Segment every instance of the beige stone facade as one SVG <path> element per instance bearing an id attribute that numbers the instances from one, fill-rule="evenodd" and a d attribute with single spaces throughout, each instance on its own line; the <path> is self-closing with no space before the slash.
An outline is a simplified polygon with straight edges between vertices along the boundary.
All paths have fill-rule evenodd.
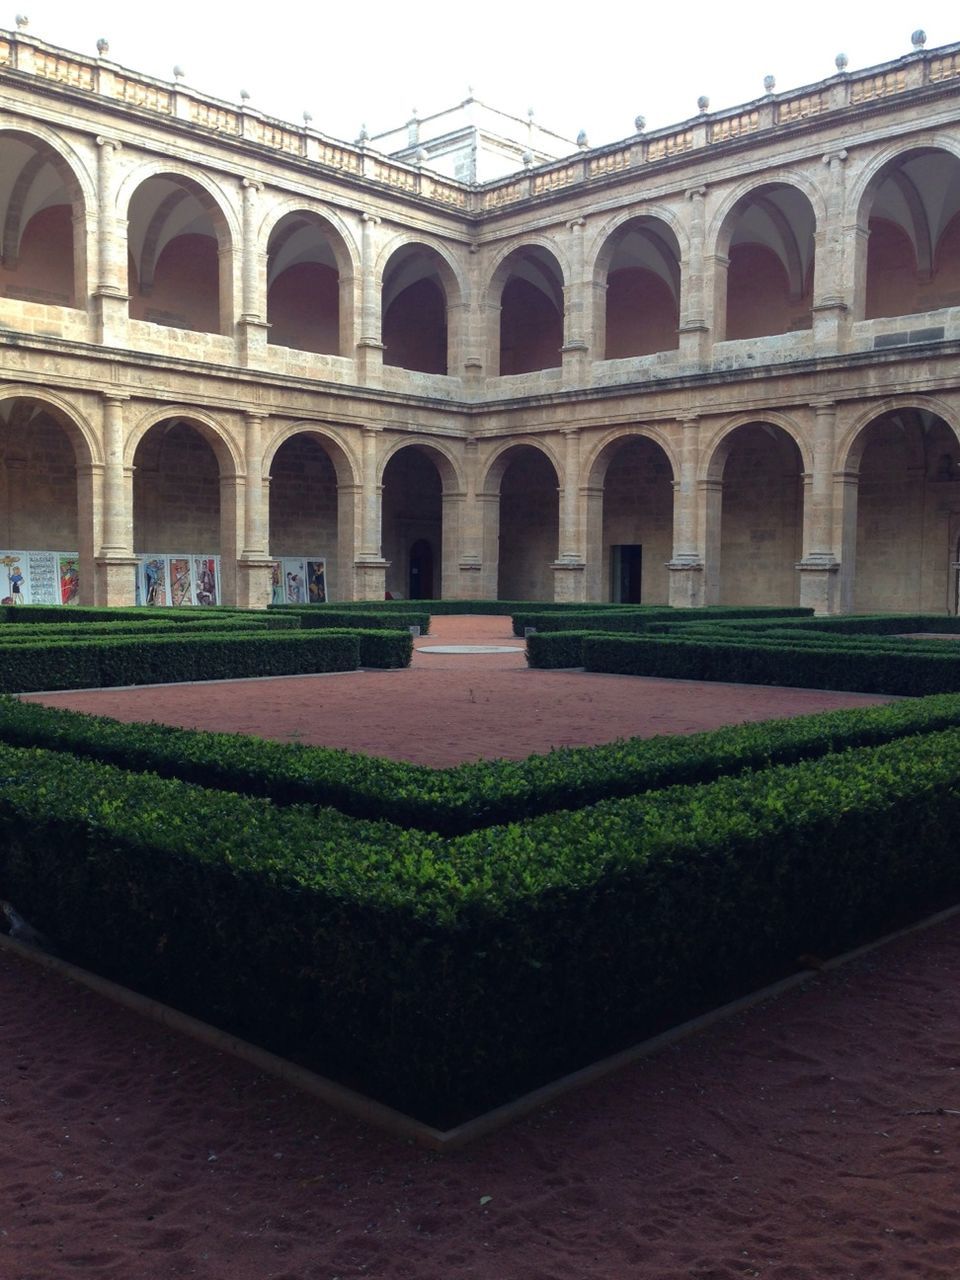
<path id="1" fill-rule="evenodd" d="M 14 33 L 0 33 L 0 548 L 78 551 L 82 601 L 131 603 L 137 558 L 154 551 L 218 555 L 224 600 L 262 607 L 271 597 L 271 562 L 283 557 L 323 557 L 332 598 L 424 597 L 809 604 L 819 611 L 957 610 L 960 551 L 960 45 L 915 52 L 888 63 L 591 150 L 479 185 L 462 183 L 361 145 L 347 145 Z"/>

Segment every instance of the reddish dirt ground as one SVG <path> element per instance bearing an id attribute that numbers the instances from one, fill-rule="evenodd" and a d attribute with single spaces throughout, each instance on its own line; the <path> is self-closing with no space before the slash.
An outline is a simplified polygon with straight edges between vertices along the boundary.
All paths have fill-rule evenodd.
<path id="1" fill-rule="evenodd" d="M 5 1280 L 73 1280 L 80 1276 L 129 1280 L 581 1280 L 955 1280 L 960 1273 L 960 1006 L 960 917 L 907 937 L 571 1095 L 464 1152 L 438 1157 L 373 1130 L 26 961 L 0 953 L 0 1276 Z M 423 654 L 412 672 L 373 676 L 397 689 L 421 674 L 482 696 L 505 678 L 513 701 L 541 678 L 487 657 L 449 659 Z M 314 678 L 326 690 L 342 684 L 353 689 L 336 714 L 324 694 L 326 717 L 364 716 L 365 675 Z M 568 674 L 544 674 L 540 717 L 547 727 Z M 676 714 L 679 682 L 637 682 L 652 687 L 658 715 Z M 637 731 L 654 714 L 642 699 L 602 737 Z M 732 697 L 736 720 L 764 715 L 736 686 L 699 686 Z M 624 679 L 590 677 L 613 688 L 611 707 L 633 698 Z M 756 690 L 775 699 L 776 714 L 788 714 L 798 691 Z M 240 686 L 247 721 L 267 698 L 249 696 L 267 684 Z M 380 725 L 410 713 L 381 702 Z M 424 717 L 412 736 L 429 738 L 438 728 Z M 506 753 L 502 725 L 487 753 Z M 578 722 L 575 697 L 562 733 Z M 171 691 L 148 690 L 155 703 Z"/>

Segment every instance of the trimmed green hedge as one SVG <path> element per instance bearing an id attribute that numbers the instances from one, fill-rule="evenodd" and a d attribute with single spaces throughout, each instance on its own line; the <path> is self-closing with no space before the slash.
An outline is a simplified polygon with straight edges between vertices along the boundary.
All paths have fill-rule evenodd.
<path id="1" fill-rule="evenodd" d="M 0 646 L 0 692 L 71 689 L 351 670 L 359 665 L 359 633 L 334 633 L 290 631 L 233 633 L 226 630 L 208 634 L 149 635 L 116 639 L 99 638 L 58 643 L 50 639 L 32 646 L 21 643 Z"/>
<path id="2" fill-rule="evenodd" d="M 593 634 L 582 639 L 584 666 L 587 671 L 698 680 L 761 684 L 913 696 L 960 690 L 960 652 L 950 653 L 943 644 L 936 652 L 926 647 L 903 651 L 877 646 L 873 648 L 762 642 L 759 636 L 734 638 L 705 635 L 688 639 L 680 635 L 660 636 L 604 636 Z"/>
<path id="3" fill-rule="evenodd" d="M 832 954 L 955 899 L 960 887 L 956 832 L 960 816 L 960 731 L 954 730 L 796 764 L 548 816 L 451 840 L 325 813 L 318 815 L 44 752 L 0 747 L 0 890 L 74 960 L 263 1044 L 433 1123 L 448 1125 L 795 969 L 801 953 Z"/>
<path id="4" fill-rule="evenodd" d="M 422 634 L 427 634 L 430 621 L 430 612 L 407 610 L 384 610 L 341 608 L 314 606 L 284 606 L 268 612 L 267 616 L 280 618 L 295 617 L 302 629 L 334 629 L 360 627 L 371 629 L 397 629 L 419 626 Z"/>
<path id="5" fill-rule="evenodd" d="M 827 753 L 960 726 L 960 697 L 944 695 L 915 701 L 821 713 L 793 719 L 732 726 L 700 734 L 636 738 L 591 748 L 566 748 L 517 762 L 497 760 L 438 770 L 334 749 L 273 742 L 240 735 L 205 733 L 156 724 L 129 724 L 0 697 L 0 739 L 10 744 L 65 751 L 115 765 L 251 795 L 267 797 L 279 804 L 330 805 L 350 815 L 388 820 L 449 835 L 680 784 L 706 783 L 724 775 L 822 756 Z"/>

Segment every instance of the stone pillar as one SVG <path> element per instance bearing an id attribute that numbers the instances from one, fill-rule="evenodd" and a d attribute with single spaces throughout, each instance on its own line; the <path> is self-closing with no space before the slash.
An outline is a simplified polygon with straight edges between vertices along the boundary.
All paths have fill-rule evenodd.
<path id="1" fill-rule="evenodd" d="M 477 493 L 478 444 L 476 438 L 470 438 L 465 442 L 464 465 L 466 487 L 459 525 L 460 542 L 458 563 L 459 583 L 457 593 L 461 599 L 482 599 L 482 579 L 484 540 L 483 535 L 483 516 Z"/>
<path id="2" fill-rule="evenodd" d="M 100 587 L 98 580 L 98 562 L 95 558 L 95 549 L 102 536 L 102 503 L 104 467 L 99 462 L 77 466 L 78 552 L 80 565 L 79 604 L 87 606 L 104 602 L 97 597 Z"/>
<path id="3" fill-rule="evenodd" d="M 824 154 L 823 162 L 827 169 L 826 181 L 822 185 L 826 206 L 826 216 L 815 237 L 815 264 L 814 295 L 812 307 L 814 344 L 818 353 L 838 351 L 845 345 L 852 299 L 845 295 L 843 261 L 846 243 L 846 235 L 843 226 L 845 202 L 844 191 L 844 165 L 848 152 L 842 149 Z"/>
<path id="4" fill-rule="evenodd" d="M 137 560 L 133 553 L 132 538 L 132 469 L 124 468 L 124 405 L 128 397 L 106 393 L 103 397 L 103 438 L 104 460 L 102 487 L 103 540 L 96 562 L 96 601 L 102 605 L 131 606 L 135 603 L 135 576 Z"/>
<path id="5" fill-rule="evenodd" d="M 239 605 L 245 603 L 239 599 L 239 564 L 242 554 L 242 544 L 244 525 L 243 499 L 244 495 L 244 477 L 236 473 L 220 473 L 220 555 L 222 604 Z"/>
<path id="6" fill-rule="evenodd" d="M 583 484 L 580 491 L 581 510 L 583 514 L 585 550 L 585 599 L 594 602 L 609 599 L 607 568 L 604 557 L 603 518 L 604 489 L 602 485 Z"/>
<path id="7" fill-rule="evenodd" d="M 245 415 L 245 465 L 243 542 L 238 562 L 237 583 L 237 603 L 250 608 L 264 608 L 270 603 L 272 592 L 272 566 L 268 551 L 268 522 L 264 501 L 264 487 L 262 477 L 262 437 L 263 415 L 249 410 Z"/>
<path id="8" fill-rule="evenodd" d="M 836 471 L 833 476 L 834 501 L 838 524 L 837 537 L 840 548 L 839 582 L 837 589 L 837 611 L 846 614 L 854 611 L 855 597 L 855 578 L 857 539 L 859 473 L 854 471 Z"/>
<path id="9" fill-rule="evenodd" d="M 711 605 L 719 603 L 721 564 L 721 533 L 723 484 L 722 480 L 707 478 L 698 482 L 697 522 L 698 526 L 698 543 L 703 549 L 703 574 L 704 580 L 702 604 Z"/>
<path id="10" fill-rule="evenodd" d="M 498 598 L 499 584 L 499 558 L 500 492 L 479 492 L 477 496 L 482 532 L 482 562 L 480 598 L 494 600 Z"/>
<path id="11" fill-rule="evenodd" d="M 834 503 L 833 463 L 835 436 L 836 404 L 832 401 L 825 400 L 812 403 L 815 420 L 813 440 L 813 472 L 804 478 L 803 541 L 802 559 L 796 567 L 800 573 L 800 603 L 818 614 L 833 614 L 838 608 L 838 573 L 840 564 L 835 555 L 833 525 Z"/>
<path id="12" fill-rule="evenodd" d="M 709 351 L 711 317 L 708 311 L 706 288 L 704 250 L 705 246 L 705 199 L 707 187 L 701 186 L 690 190 L 686 194 L 690 209 L 688 258 L 682 275 L 679 335 L 679 348 L 681 360 L 686 363 L 702 363 L 707 359 Z"/>
<path id="13" fill-rule="evenodd" d="M 697 475 L 699 463 L 699 418 L 695 415 L 680 420 L 681 440 L 679 479 L 674 483 L 673 534 L 673 555 L 667 566 L 669 573 L 669 604 L 675 607 L 699 607 L 705 603 L 705 566 L 698 536 L 698 498 Z"/>
<path id="14" fill-rule="evenodd" d="M 379 385 L 382 379 L 383 359 L 381 296 L 377 283 L 375 271 L 376 243 L 376 229 L 382 221 L 378 215 L 363 214 L 361 257 L 361 307 L 359 333 L 357 341 L 357 371 L 360 381 L 368 385 Z"/>
<path id="15" fill-rule="evenodd" d="M 580 433 L 578 428 L 572 427 L 562 431 L 564 442 L 564 473 L 559 505 L 558 558 L 552 567 L 554 572 L 554 598 L 558 601 L 583 601 L 586 597 L 586 566 L 582 545 L 579 516 L 580 460 Z"/>
<path id="16" fill-rule="evenodd" d="M 126 346 L 129 309 L 126 221 L 118 216 L 117 207 L 116 153 L 122 148 L 120 143 L 98 135 L 96 139 L 98 150 L 98 205 L 97 282 L 94 291 L 94 312 L 97 343 L 111 346 Z"/>
<path id="17" fill-rule="evenodd" d="M 354 565 L 357 599 L 383 600 L 385 592 L 385 573 L 388 563 L 383 559 L 381 550 L 382 486 L 377 481 L 379 427 L 365 426 L 363 430 L 363 466 L 360 511 L 360 551 Z"/>
<path id="18" fill-rule="evenodd" d="M 260 251 L 258 245 L 259 197 L 263 190 L 263 184 L 245 177 L 241 183 L 243 203 L 243 242 L 241 248 L 241 311 L 237 325 L 238 360 L 245 365 L 262 365 L 266 357 L 267 337 L 269 326 L 266 321 L 266 254 Z"/>
<path id="19" fill-rule="evenodd" d="M 585 295 L 586 291 L 583 279 L 583 246 L 585 219 L 581 216 L 568 222 L 569 242 L 570 277 L 564 288 L 564 316 L 563 321 L 564 343 L 562 349 L 562 377 L 565 385 L 582 385 L 587 379 L 590 352 L 587 339 Z"/>

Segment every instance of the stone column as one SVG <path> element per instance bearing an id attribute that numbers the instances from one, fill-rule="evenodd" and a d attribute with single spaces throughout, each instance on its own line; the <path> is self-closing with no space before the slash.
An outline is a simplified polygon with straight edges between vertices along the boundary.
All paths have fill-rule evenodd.
<path id="1" fill-rule="evenodd" d="M 354 565 L 357 599 L 383 600 L 385 592 L 385 573 L 388 563 L 383 559 L 381 549 L 382 487 L 377 481 L 379 427 L 365 426 L 363 430 L 363 465 L 360 520 L 360 551 Z"/>
<path id="2" fill-rule="evenodd" d="M 822 400 L 811 404 L 815 417 L 813 441 L 813 472 L 804 478 L 803 538 L 802 558 L 797 568 L 800 573 L 800 603 L 818 614 L 832 614 L 838 609 L 838 573 L 840 565 L 834 550 L 833 517 L 834 511 L 833 472 L 836 408 L 834 401 Z"/>
<path id="3" fill-rule="evenodd" d="M 686 192 L 690 214 L 688 255 L 682 277 L 679 334 L 679 349 L 682 362 L 701 363 L 707 359 L 709 350 L 711 317 L 707 305 L 704 252 L 705 244 L 705 198 L 708 188 L 701 186 Z"/>
<path id="4" fill-rule="evenodd" d="M 564 300 L 564 343 L 562 349 L 562 376 L 565 385 L 580 385 L 586 381 L 589 367 L 589 345 L 586 337 L 585 288 L 583 277 L 583 246 L 585 219 L 581 216 L 568 222 L 569 244 L 570 277 L 563 290 Z"/>
<path id="5" fill-rule="evenodd" d="M 272 591 L 272 571 L 268 548 L 268 522 L 264 501 L 264 487 L 262 477 L 262 432 L 264 416 L 254 411 L 247 411 L 245 415 L 245 465 L 243 542 L 238 562 L 237 587 L 237 603 L 250 608 L 264 608 L 270 603 Z"/>
<path id="6" fill-rule="evenodd" d="M 564 474 L 559 503 L 558 558 L 552 567 L 554 572 L 554 598 L 558 601 L 580 601 L 586 598 L 586 567 L 581 538 L 579 516 L 580 460 L 580 433 L 578 428 L 572 426 L 561 433 L 564 439 Z"/>
<path id="7" fill-rule="evenodd" d="M 103 442 L 104 460 L 102 486 L 103 540 L 96 562 L 97 589 L 96 594 L 98 604 L 132 606 L 135 601 L 135 568 L 137 563 L 132 544 L 132 470 L 124 468 L 124 405 L 129 397 L 106 393 L 103 397 Z"/>
<path id="8" fill-rule="evenodd" d="M 833 476 L 834 503 L 837 514 L 837 538 L 840 548 L 840 561 L 837 591 L 837 611 L 846 614 L 854 611 L 858 512 L 859 473 L 855 471 L 836 471 Z"/>
<path id="9" fill-rule="evenodd" d="M 483 540 L 483 517 L 477 493 L 478 441 L 472 437 L 465 442 L 464 465 L 466 487 L 459 525 L 460 536 L 458 566 L 459 580 L 458 596 L 463 599 L 482 599 Z"/>
<path id="10" fill-rule="evenodd" d="M 266 254 L 261 252 L 258 245 L 259 197 L 263 190 L 263 184 L 245 177 L 241 182 L 243 213 L 243 241 L 241 249 L 241 311 L 237 325 L 238 358 L 243 365 L 262 365 L 267 355 L 267 337 L 269 326 L 266 321 Z"/>
<path id="11" fill-rule="evenodd" d="M 698 527 L 698 543 L 703 549 L 703 574 L 704 580 L 702 604 L 711 605 L 719 603 L 721 564 L 721 533 L 723 484 L 722 480 L 708 478 L 698 481 L 697 523 Z"/>
<path id="12" fill-rule="evenodd" d="M 822 185 L 826 206 L 826 216 L 815 237 L 815 265 L 813 310 L 813 327 L 814 343 L 818 353 L 838 351 L 844 346 L 847 336 L 852 298 L 845 293 L 844 260 L 847 238 L 843 225 L 845 204 L 844 193 L 844 165 L 848 152 L 842 149 L 824 154 L 823 163 L 827 169 L 826 179 Z"/>
<path id="13" fill-rule="evenodd" d="M 98 150 L 98 203 L 97 282 L 94 291 L 94 310 L 97 342 L 103 345 L 126 346 L 129 309 L 126 220 L 119 217 L 116 208 L 117 191 L 116 156 L 121 148 L 120 143 L 99 135 L 96 139 Z"/>
<path id="14" fill-rule="evenodd" d="M 673 535 L 673 555 L 667 566 L 669 573 L 669 603 L 675 607 L 699 607 L 705 603 L 705 566 L 698 537 L 698 496 L 697 475 L 699 463 L 699 416 L 694 415 L 680 420 L 681 438 L 679 479 L 674 482 Z"/>
<path id="15" fill-rule="evenodd" d="M 361 255 L 361 308 L 359 332 L 357 343 L 357 371 L 361 382 L 370 385 L 379 385 L 382 379 L 383 361 L 381 294 L 377 286 L 375 263 L 377 244 L 376 228 L 381 224 L 380 216 L 368 213 L 363 215 Z"/>

